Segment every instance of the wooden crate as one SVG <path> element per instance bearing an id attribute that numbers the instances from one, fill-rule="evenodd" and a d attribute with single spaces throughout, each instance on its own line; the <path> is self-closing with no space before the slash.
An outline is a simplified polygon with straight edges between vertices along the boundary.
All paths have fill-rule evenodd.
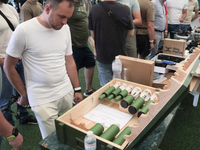
<path id="1" fill-rule="evenodd" d="M 154 88 L 153 87 L 119 79 L 114 79 L 87 98 L 67 112 L 55 120 L 56 126 L 56 130 L 59 141 L 68 145 L 76 149 L 84 149 L 83 145 L 84 138 L 87 132 L 95 123 L 82 117 L 89 112 L 94 108 L 100 103 L 109 107 L 128 113 L 128 108 L 122 108 L 119 103 L 114 101 L 115 100 L 107 101 L 105 98 L 101 101 L 97 100 L 103 92 L 111 86 L 112 86 L 117 82 L 125 83 L 134 87 L 139 87 L 143 90 L 148 89 L 153 93 L 158 91 L 158 98 L 155 102 L 149 105 L 149 112 L 146 114 L 142 114 L 138 119 L 137 115 L 133 115 L 132 119 L 120 130 L 120 132 L 127 126 L 131 126 L 131 135 L 125 135 L 124 138 L 126 141 L 120 146 L 116 144 L 111 141 L 106 140 L 96 135 L 97 141 L 97 150 L 111 149 L 109 150 L 116 149 L 120 150 L 124 149 L 131 150 L 134 146 L 140 142 L 167 116 L 171 111 L 184 97 L 188 92 L 191 79 L 192 79 L 193 75 L 198 66 L 200 61 L 199 57 L 200 53 L 200 49 L 196 49 L 191 55 L 189 59 L 184 63 L 183 67 L 177 70 L 171 78 L 167 84 L 162 89 Z"/>

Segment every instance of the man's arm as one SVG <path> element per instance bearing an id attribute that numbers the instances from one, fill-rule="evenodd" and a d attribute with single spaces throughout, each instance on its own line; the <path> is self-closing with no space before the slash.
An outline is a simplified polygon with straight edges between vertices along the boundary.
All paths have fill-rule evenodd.
<path id="1" fill-rule="evenodd" d="M 154 29 L 154 22 L 152 21 L 148 21 L 148 34 L 150 42 L 150 50 L 149 48 L 150 52 L 154 47 L 154 43 L 156 42 L 156 37 Z"/>
<path id="2" fill-rule="evenodd" d="M 167 38 L 168 34 L 168 20 L 167 15 L 165 15 L 166 19 L 166 25 L 164 35 L 165 38 Z"/>
<path id="3" fill-rule="evenodd" d="M 200 9 L 195 9 L 195 13 L 194 20 L 198 18 L 199 10 Z"/>
<path id="4" fill-rule="evenodd" d="M 10 82 L 18 92 L 21 96 L 21 97 L 18 101 L 17 103 L 20 105 L 29 105 L 29 102 L 28 101 L 26 89 L 20 77 L 15 68 L 17 61 L 18 63 L 19 58 L 15 58 L 7 54 L 6 54 L 4 63 L 4 67 L 3 67 L 8 79 L 9 79 Z"/>
<path id="5" fill-rule="evenodd" d="M 68 55 L 68 57 L 66 54 L 65 58 L 66 64 L 65 62 L 67 72 L 71 81 L 71 82 L 73 86 L 73 88 L 81 87 L 80 86 L 78 78 L 77 70 L 76 65 L 74 59 L 72 55 Z M 75 92 L 75 102 L 76 104 L 80 102 L 81 100 L 82 102 L 82 96 L 81 92 Z"/>
<path id="6" fill-rule="evenodd" d="M 134 29 L 130 30 L 128 30 L 127 37 L 128 39 L 128 37 L 132 37 L 134 34 Z"/>
<path id="7" fill-rule="evenodd" d="M 133 19 L 133 24 L 137 26 L 142 24 L 141 14 L 140 11 L 133 11 L 134 21 Z"/>
<path id="8" fill-rule="evenodd" d="M 23 6 L 20 13 L 22 22 L 24 22 L 33 18 L 33 17 L 32 13 L 27 9 L 23 7 L 25 6 Z"/>
<path id="9" fill-rule="evenodd" d="M 185 18 L 187 14 L 187 9 L 183 9 L 182 11 L 182 15 L 180 19 L 178 20 L 182 23 Z"/>
<path id="10" fill-rule="evenodd" d="M 13 127 L 4 117 L 1 111 L 0 112 L 0 136 L 5 137 L 10 137 L 12 134 Z M 18 135 L 18 136 L 10 140 L 8 140 L 9 144 L 13 146 L 13 149 L 11 150 L 19 150 L 21 147 L 23 142 L 23 138 L 19 132 Z"/>

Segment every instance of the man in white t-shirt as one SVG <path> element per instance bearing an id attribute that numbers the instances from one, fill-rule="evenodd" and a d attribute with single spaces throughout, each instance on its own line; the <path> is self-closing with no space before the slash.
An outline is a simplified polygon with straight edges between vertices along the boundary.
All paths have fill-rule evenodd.
<path id="1" fill-rule="evenodd" d="M 55 124 L 54 122 L 57 117 L 68 110 L 72 107 L 73 98 L 74 96 L 76 104 L 82 100 L 81 89 L 79 85 L 78 77 L 75 63 L 72 54 L 72 48 L 70 31 L 66 20 L 72 16 L 74 8 L 73 0 L 62 0 L 60 3 L 55 0 L 47 0 L 43 13 L 39 17 L 26 21 L 18 26 L 12 36 L 7 49 L 7 53 L 5 58 L 4 69 L 9 79 L 21 96 L 17 103 L 21 105 L 30 105 L 37 119 L 43 139 L 55 130 Z M 14 66 L 21 56 L 23 61 L 26 85 L 25 87 L 17 74 Z"/>
<path id="2" fill-rule="evenodd" d="M 193 13 L 193 9 L 195 12 L 194 20 L 198 18 L 199 10 L 199 4 L 197 0 L 188 0 L 188 6 L 186 18 L 184 19 L 183 23 L 180 24 L 180 29 L 183 30 L 187 31 L 188 28 L 190 28 L 190 24 L 192 19 Z"/>
<path id="3" fill-rule="evenodd" d="M 185 18 L 187 14 L 188 0 L 167 0 L 166 4 L 168 13 L 168 33 L 170 33 L 170 38 L 172 39 L 174 38 L 174 34 L 179 30 L 180 23 L 182 23 Z"/>

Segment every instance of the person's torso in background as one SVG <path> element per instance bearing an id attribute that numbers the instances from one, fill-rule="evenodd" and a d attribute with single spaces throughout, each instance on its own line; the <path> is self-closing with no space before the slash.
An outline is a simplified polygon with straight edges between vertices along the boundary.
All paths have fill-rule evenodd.
<path id="1" fill-rule="evenodd" d="M 4 18 L 0 15 L 0 58 L 4 58 L 6 53 L 6 49 L 13 32 L 10 28 L 8 24 Z M 15 29 L 18 24 L 19 24 L 19 20 L 18 15 L 15 9 L 15 8 L 8 4 L 1 4 L 0 7 L 0 9 L 13 25 Z"/>
<path id="2" fill-rule="evenodd" d="M 199 9 L 199 4 L 197 0 L 190 0 L 192 1 L 188 1 L 187 15 L 183 22 L 183 24 L 190 24 L 192 19 L 193 11 L 194 10 Z"/>
<path id="3" fill-rule="evenodd" d="M 166 23 L 166 19 L 165 14 L 166 14 L 164 6 L 164 3 L 159 0 L 153 0 L 153 2 L 155 9 L 155 16 L 154 27 L 156 30 L 160 30 L 161 31 L 165 30 Z"/>
<path id="4" fill-rule="evenodd" d="M 188 0 L 167 0 L 166 4 L 168 13 L 168 24 L 180 24 L 179 18 L 180 19 L 182 15 L 182 11 L 183 9 L 187 9 L 188 4 Z"/>
<path id="5" fill-rule="evenodd" d="M 148 21 L 154 21 L 155 19 L 155 17 L 154 6 L 152 2 L 148 0 L 138 0 L 140 6 L 142 21 L 142 25 L 138 26 L 137 27 L 137 34 L 144 35 L 148 35 L 148 29 L 147 31 L 148 25 Z"/>
<path id="6" fill-rule="evenodd" d="M 88 27 L 88 15 L 86 10 L 83 4 L 82 0 L 79 1 L 81 2 L 75 2 L 73 15 L 69 18 L 67 22 L 70 28 L 72 39 L 72 44 L 73 44 L 79 47 L 83 47 L 87 45 L 88 37 L 88 32 L 89 34 Z"/>
<path id="7" fill-rule="evenodd" d="M 31 19 L 35 17 L 37 17 L 42 14 L 43 10 L 43 8 L 42 4 L 38 2 L 34 3 L 32 3 L 28 1 L 26 1 L 22 7 L 21 14 L 21 21 L 23 22 Z"/>

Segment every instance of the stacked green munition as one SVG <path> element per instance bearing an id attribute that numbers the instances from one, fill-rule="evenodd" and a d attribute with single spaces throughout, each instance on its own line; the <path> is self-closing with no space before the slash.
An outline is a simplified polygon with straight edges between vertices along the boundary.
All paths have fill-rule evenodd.
<path id="1" fill-rule="evenodd" d="M 128 126 L 116 137 L 118 138 L 114 138 L 116 139 L 112 142 L 119 145 L 122 145 L 124 143 L 125 139 L 124 140 L 124 135 L 130 135 L 131 133 L 130 127 Z"/>
<path id="2" fill-rule="evenodd" d="M 110 141 L 117 135 L 120 130 L 120 129 L 116 124 L 112 124 L 100 137 Z"/>
<path id="3" fill-rule="evenodd" d="M 104 128 L 102 124 L 98 123 L 97 123 L 88 131 L 93 131 L 93 134 L 99 136 L 104 130 Z"/>
<path id="4" fill-rule="evenodd" d="M 118 88 L 121 84 L 120 82 L 116 82 L 115 85 L 110 87 L 104 92 L 102 94 L 99 98 L 100 102 L 102 100 L 111 94 L 114 90 Z"/>
<path id="5" fill-rule="evenodd" d="M 124 108 L 126 108 L 135 100 L 133 99 L 137 99 L 142 91 L 141 88 L 137 87 L 135 88 L 134 88 L 130 95 L 126 96 L 121 102 L 121 106 Z"/>
<path id="6" fill-rule="evenodd" d="M 133 89 L 134 88 L 130 85 L 120 93 L 119 94 L 114 100 L 117 102 L 121 99 L 125 97 L 127 94 L 128 96 L 128 92 L 129 94 Z"/>
<path id="7" fill-rule="evenodd" d="M 120 87 L 115 90 L 108 96 L 107 101 L 109 101 L 117 96 L 120 92 L 124 90 L 127 86 L 126 84 L 122 84 Z"/>
<path id="8" fill-rule="evenodd" d="M 144 103 L 149 100 L 152 94 L 150 90 L 146 89 L 141 93 L 141 94 L 139 98 L 138 98 L 133 102 L 129 108 L 130 109 L 128 109 L 131 114 L 135 114 L 139 109 L 140 108 L 141 108 Z"/>
<path id="9" fill-rule="evenodd" d="M 151 103 L 156 103 L 153 101 L 159 98 L 157 96 L 158 92 L 155 92 L 151 97 L 149 101 L 147 101 L 147 102 L 141 109 L 138 113 L 138 117 L 139 117 L 143 114 L 147 114 L 149 110 L 148 107 L 150 104 Z"/>

